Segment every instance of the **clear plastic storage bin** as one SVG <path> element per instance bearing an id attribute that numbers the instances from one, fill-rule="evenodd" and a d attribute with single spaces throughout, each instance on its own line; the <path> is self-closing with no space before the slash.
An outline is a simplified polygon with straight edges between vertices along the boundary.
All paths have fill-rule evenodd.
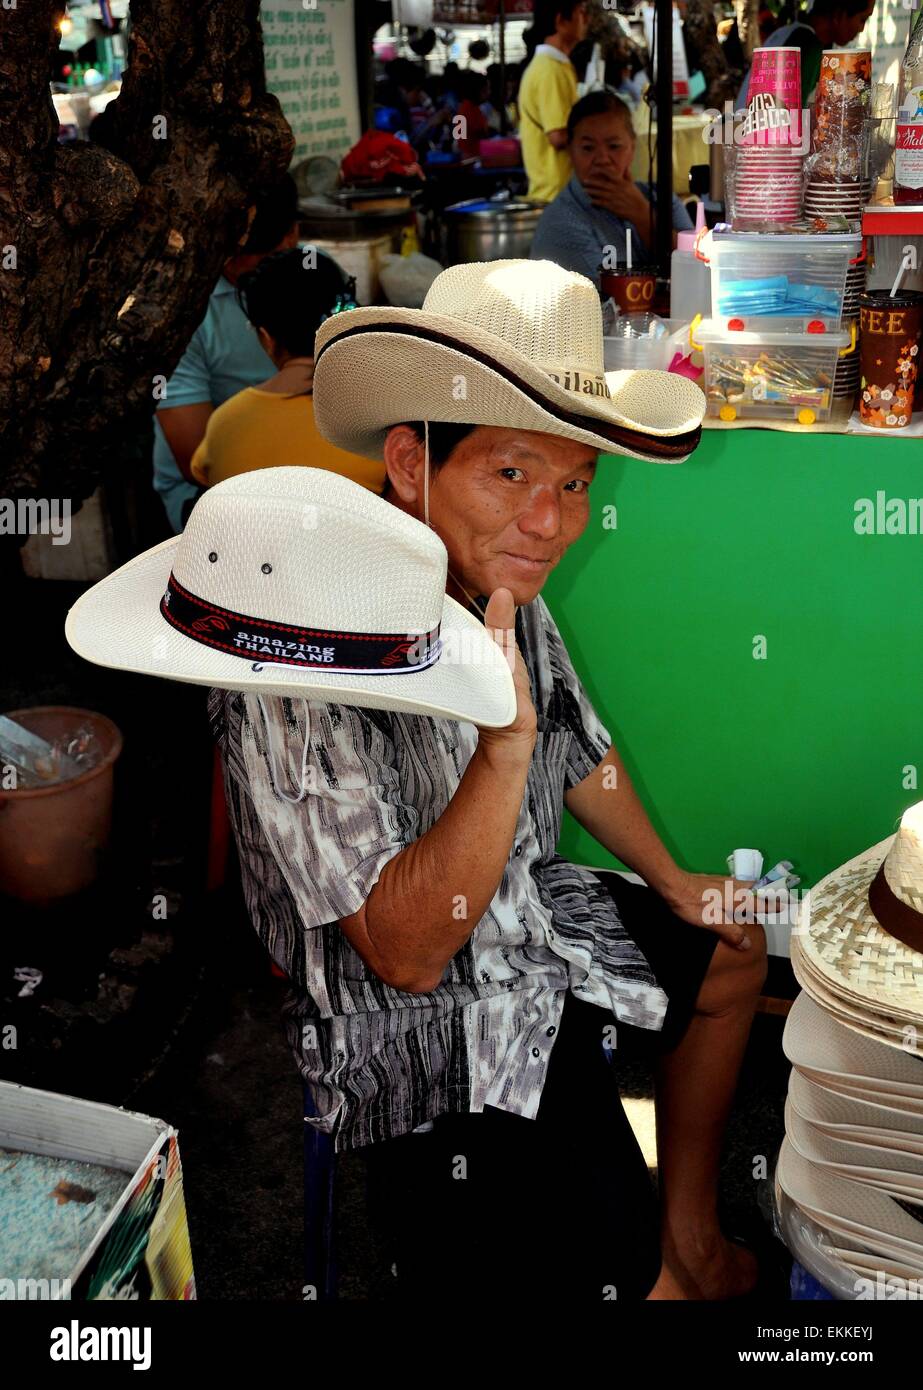
<path id="1" fill-rule="evenodd" d="M 712 319 L 691 328 L 691 345 L 704 351 L 707 414 L 729 421 L 739 418 L 792 420 L 806 426 L 829 419 L 833 401 L 833 384 L 838 358 L 855 349 L 855 332 L 837 329 L 806 333 L 789 333 L 770 320 L 766 331 L 730 331 L 719 321 Z"/>
<path id="2" fill-rule="evenodd" d="M 743 331 L 760 325 L 767 316 L 788 321 L 779 330 L 802 334 L 810 322 L 823 322 L 828 329 L 840 326 L 848 266 L 862 257 L 862 235 L 842 233 L 817 235 L 749 233 L 715 230 L 702 246 L 711 266 L 713 319 L 726 327 L 732 324 Z"/>

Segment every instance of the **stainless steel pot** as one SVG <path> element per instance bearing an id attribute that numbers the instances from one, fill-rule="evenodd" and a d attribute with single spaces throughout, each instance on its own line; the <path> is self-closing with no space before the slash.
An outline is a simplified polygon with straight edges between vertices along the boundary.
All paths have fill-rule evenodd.
<path id="1" fill-rule="evenodd" d="M 497 202 L 475 199 L 448 206 L 444 212 L 445 263 L 450 264 L 507 259 L 527 258 L 537 223 L 545 205 L 519 200 Z"/>

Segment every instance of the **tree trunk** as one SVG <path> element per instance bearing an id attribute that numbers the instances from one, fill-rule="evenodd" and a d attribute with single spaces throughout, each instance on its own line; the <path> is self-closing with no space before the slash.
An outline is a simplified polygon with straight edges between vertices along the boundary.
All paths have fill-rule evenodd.
<path id="1" fill-rule="evenodd" d="M 125 422 L 154 407 L 156 386 L 174 369 L 203 313 L 224 261 L 245 235 L 254 189 L 285 171 L 295 142 L 275 97 L 266 93 L 257 0 L 132 0 L 129 60 L 120 95 L 93 124 L 93 143 L 60 146 L 47 75 L 59 41 L 60 0 L 30 0 L 5 15 L 0 36 L 0 123 L 6 131 L 0 153 L 0 496 L 71 497 L 74 507 L 94 489 L 103 467 L 116 456 Z"/>

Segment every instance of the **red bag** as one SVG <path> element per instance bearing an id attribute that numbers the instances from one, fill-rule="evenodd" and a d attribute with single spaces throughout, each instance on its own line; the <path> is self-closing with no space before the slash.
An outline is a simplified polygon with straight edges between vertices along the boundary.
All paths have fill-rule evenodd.
<path id="1" fill-rule="evenodd" d="M 349 183 L 358 180 L 380 182 L 390 174 L 414 175 L 423 178 L 415 150 L 410 144 L 384 131 L 369 128 L 341 161 L 341 174 L 344 182 Z"/>

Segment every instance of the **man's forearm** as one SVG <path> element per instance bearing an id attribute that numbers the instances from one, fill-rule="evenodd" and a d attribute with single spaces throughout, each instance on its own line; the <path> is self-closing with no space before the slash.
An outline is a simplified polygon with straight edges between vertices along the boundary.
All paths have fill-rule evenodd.
<path id="1" fill-rule="evenodd" d="M 525 789 L 530 757 L 530 748 L 500 749 L 479 744 L 448 806 L 430 830 L 388 862 L 360 912 L 340 923 L 350 940 L 376 974 L 397 989 L 426 993 L 437 985 L 449 961 L 468 940 L 496 892 L 509 856 Z"/>
<path id="2" fill-rule="evenodd" d="M 566 793 L 565 802 L 569 811 L 604 847 L 642 877 L 655 890 L 666 896 L 675 884 L 681 872 L 651 822 L 616 749 L 611 747 L 602 762 L 588 778 Z"/>

